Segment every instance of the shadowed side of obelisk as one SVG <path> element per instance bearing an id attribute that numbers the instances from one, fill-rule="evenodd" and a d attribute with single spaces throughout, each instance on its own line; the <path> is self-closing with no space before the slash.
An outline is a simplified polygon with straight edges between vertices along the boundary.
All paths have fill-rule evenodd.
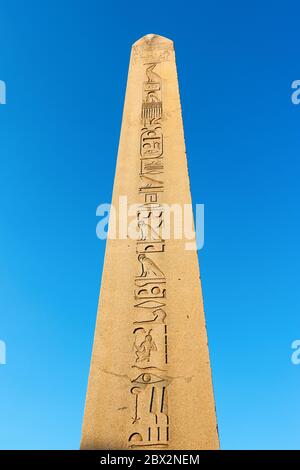
<path id="1" fill-rule="evenodd" d="M 167 238 L 163 229 L 166 223 L 167 207 L 176 204 L 182 207 L 191 203 L 175 57 L 173 42 L 161 36 L 150 34 L 135 42 L 132 47 L 112 203 L 117 208 L 120 196 L 128 196 L 128 205 L 137 204 L 134 216 L 137 234 L 137 238 L 109 239 L 107 243 L 84 418 L 81 449 L 214 449 L 219 447 L 200 279 L 197 252 L 186 250 L 187 238 Z"/>

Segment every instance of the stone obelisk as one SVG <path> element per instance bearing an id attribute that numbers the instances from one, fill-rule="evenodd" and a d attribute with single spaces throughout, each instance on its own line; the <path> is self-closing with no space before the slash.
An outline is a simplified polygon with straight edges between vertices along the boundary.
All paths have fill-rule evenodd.
<path id="1" fill-rule="evenodd" d="M 219 445 L 198 260 L 196 251 L 186 249 L 187 240 L 163 237 L 160 232 L 164 224 L 165 206 L 175 204 L 183 206 L 191 201 L 174 49 L 172 41 L 160 36 L 149 34 L 136 42 L 132 47 L 112 203 L 117 208 L 120 196 L 127 196 L 128 205 L 137 204 L 136 223 L 138 236 L 108 239 L 107 244 L 84 417 L 81 449 L 166 449 L 217 449 Z"/>

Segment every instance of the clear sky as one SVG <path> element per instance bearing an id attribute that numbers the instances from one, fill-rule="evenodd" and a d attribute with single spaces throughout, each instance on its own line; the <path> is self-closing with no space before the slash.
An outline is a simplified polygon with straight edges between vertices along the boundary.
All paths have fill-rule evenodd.
<path id="1" fill-rule="evenodd" d="M 0 216 L 0 339 L 7 344 L 7 365 L 0 365 L 0 448 L 41 449 L 78 449 L 105 244 L 96 238 L 96 207 L 101 203 L 110 203 L 131 44 L 146 33 L 156 33 L 173 39 L 175 43 L 193 201 L 205 204 L 205 247 L 199 253 L 221 444 L 223 449 L 260 448 L 299 449 L 299 408 L 300 367 L 291 364 L 291 342 L 300 338 L 299 242 L 300 238 L 299 201 L 299 141 L 300 107 L 291 103 L 291 82 L 300 78 L 299 53 L 299 1 L 166 1 L 161 2 L 73 0 L 32 1 L 0 0 L 0 79 L 7 83 L 7 104 L 0 107 Z"/>

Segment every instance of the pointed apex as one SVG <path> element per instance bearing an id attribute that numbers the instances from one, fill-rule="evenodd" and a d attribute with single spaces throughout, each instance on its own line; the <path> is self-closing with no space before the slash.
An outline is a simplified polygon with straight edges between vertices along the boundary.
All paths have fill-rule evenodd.
<path id="1" fill-rule="evenodd" d="M 131 56 L 131 61 L 132 65 L 142 62 L 156 61 L 161 62 L 165 61 L 174 60 L 174 50 L 173 41 L 165 37 L 159 35 L 153 34 L 147 34 L 141 38 L 132 45 Z"/>
<path id="2" fill-rule="evenodd" d="M 173 41 L 165 37 L 155 34 L 151 33 L 144 36 L 138 40 L 133 44 L 134 46 L 139 45 L 145 45 L 149 47 L 154 47 L 158 45 L 162 45 L 164 44 L 169 46 L 173 44 Z"/>

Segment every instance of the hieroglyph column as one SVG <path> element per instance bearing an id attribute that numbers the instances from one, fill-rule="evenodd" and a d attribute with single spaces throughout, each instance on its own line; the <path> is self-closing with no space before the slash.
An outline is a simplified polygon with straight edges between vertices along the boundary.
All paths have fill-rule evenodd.
<path id="1" fill-rule="evenodd" d="M 138 204 L 135 216 L 137 237 L 118 237 L 107 241 L 99 304 L 84 417 L 81 449 L 217 449 L 219 445 L 200 278 L 197 251 L 186 249 L 189 239 L 163 236 L 166 207 L 175 204 L 182 206 L 191 202 L 174 48 L 172 41 L 158 35 L 147 35 L 135 43 L 132 47 L 112 203 L 117 208 L 120 198 L 126 196 L 128 205 Z"/>

